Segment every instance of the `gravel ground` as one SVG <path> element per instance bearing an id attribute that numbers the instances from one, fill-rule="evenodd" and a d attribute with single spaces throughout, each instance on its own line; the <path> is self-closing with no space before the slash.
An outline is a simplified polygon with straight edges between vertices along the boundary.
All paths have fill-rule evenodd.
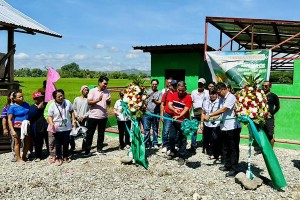
<path id="1" fill-rule="evenodd" d="M 201 153 L 201 147 L 197 149 L 197 154 L 189 157 L 185 165 L 179 166 L 176 160 L 167 160 L 161 150 L 147 149 L 147 158 L 149 162 L 149 170 L 133 165 L 121 165 L 120 158 L 127 154 L 127 150 L 118 150 L 118 138 L 106 137 L 104 142 L 108 144 L 105 148 L 108 154 L 104 155 L 95 155 L 85 158 L 79 153 L 72 156 L 72 162 L 65 163 L 61 166 L 50 165 L 47 158 L 39 162 L 29 161 L 24 164 L 12 163 L 10 161 L 12 157 L 11 153 L 4 154 L 0 155 L 1 162 L 0 183 L 0 199 L 145 199 L 207 199 L 296 199 L 300 199 L 300 151 L 281 149 L 275 149 L 276 156 L 277 155 L 287 182 L 288 186 L 281 191 L 275 190 L 272 186 L 262 155 L 252 156 L 253 170 L 255 175 L 260 175 L 264 181 L 263 185 L 256 190 L 252 191 L 242 189 L 240 185 L 235 183 L 234 178 L 225 178 L 225 173 L 217 169 L 221 166 L 208 159 L 207 155 Z M 240 161 L 240 169 L 245 173 L 247 165 L 247 146 L 241 146 Z M 76 140 L 77 147 L 80 147 L 81 139 Z"/>

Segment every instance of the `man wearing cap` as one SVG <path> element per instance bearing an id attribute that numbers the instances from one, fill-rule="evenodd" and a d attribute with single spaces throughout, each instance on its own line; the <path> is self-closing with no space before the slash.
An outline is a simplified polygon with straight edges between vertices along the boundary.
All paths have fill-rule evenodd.
<path id="1" fill-rule="evenodd" d="M 168 100 L 167 102 L 168 97 L 172 95 L 175 91 L 176 93 L 177 86 L 177 82 L 176 80 L 172 80 L 169 85 L 168 90 L 163 94 L 160 107 L 160 115 L 167 118 L 172 118 L 172 114 L 174 114 L 169 110 L 168 105 Z M 171 120 L 167 120 L 162 118 L 159 120 L 163 123 L 162 138 L 162 147 L 163 145 L 162 153 L 166 153 L 168 148 L 169 148 L 169 132 L 170 126 L 172 122 Z"/>
<path id="2" fill-rule="evenodd" d="M 209 99 L 209 94 L 208 90 L 205 89 L 206 80 L 204 78 L 200 78 L 198 81 L 198 88 L 192 91 L 191 95 L 193 102 L 193 119 L 195 119 L 199 121 L 201 120 L 202 109 L 203 103 L 206 99 Z M 197 132 L 196 132 L 192 135 L 191 140 L 191 147 L 190 149 L 191 153 L 195 153 L 196 152 L 197 144 Z M 203 135 L 203 148 L 205 143 L 207 138 Z M 205 150 L 204 147 L 202 152 L 205 153 Z"/>
<path id="3" fill-rule="evenodd" d="M 78 122 L 80 126 L 86 127 L 87 125 L 87 120 L 89 113 L 88 114 L 89 107 L 87 101 L 87 96 L 89 92 L 89 89 L 87 85 L 83 85 L 80 90 L 81 94 L 81 96 L 75 98 L 74 101 L 73 105 L 75 117 L 76 121 Z M 73 136 L 71 136 L 70 141 L 71 148 L 71 152 L 75 150 L 75 137 Z M 85 148 L 85 142 L 86 144 L 85 137 L 84 137 L 82 145 L 82 150 L 86 149 Z"/>
<path id="4" fill-rule="evenodd" d="M 47 132 L 47 123 L 43 115 L 45 107 L 44 106 L 44 101 L 43 103 L 44 95 L 43 96 L 41 92 L 34 92 L 32 96 L 33 100 L 34 100 L 34 104 L 30 106 L 28 116 L 31 126 L 31 131 L 33 138 L 35 149 L 35 161 L 40 161 L 42 158 L 42 154 L 43 142 L 45 139 L 46 146 L 49 153 L 48 133 Z"/>

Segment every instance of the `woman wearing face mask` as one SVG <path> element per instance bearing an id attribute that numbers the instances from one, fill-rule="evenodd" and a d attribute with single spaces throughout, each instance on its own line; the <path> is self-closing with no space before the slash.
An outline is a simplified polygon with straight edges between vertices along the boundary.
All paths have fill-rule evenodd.
<path id="1" fill-rule="evenodd" d="M 11 134 L 13 136 L 14 140 L 14 149 L 16 157 L 16 161 L 19 162 L 23 162 L 27 160 L 26 156 L 28 151 L 30 147 L 30 143 L 31 139 L 29 134 L 25 134 L 24 139 L 24 145 L 22 157 L 21 156 L 20 152 L 21 142 L 21 129 L 23 121 L 28 120 L 29 105 L 28 103 L 24 101 L 22 92 L 20 91 L 15 91 L 13 95 L 13 100 L 14 104 L 9 107 L 8 114 L 8 122 Z M 27 133 L 27 130 L 22 130 L 23 134 L 25 132 Z M 28 127 L 24 128 L 25 129 Z"/>
<path id="2" fill-rule="evenodd" d="M 57 90 L 52 93 L 55 102 L 54 103 L 50 105 L 48 112 L 48 121 L 49 125 L 48 129 L 51 130 L 54 134 L 55 139 L 56 143 L 56 165 L 60 166 L 64 160 L 64 162 L 69 162 L 72 160 L 69 158 L 68 149 L 70 136 L 70 132 L 72 128 L 73 127 L 71 126 L 76 127 L 73 107 L 70 101 L 64 99 L 64 94 Z M 63 150 L 62 148 L 63 145 Z"/>

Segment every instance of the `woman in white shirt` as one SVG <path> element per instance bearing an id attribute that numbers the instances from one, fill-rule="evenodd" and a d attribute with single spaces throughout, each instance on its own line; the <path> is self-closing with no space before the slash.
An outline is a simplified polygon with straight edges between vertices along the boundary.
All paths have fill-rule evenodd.
<path id="1" fill-rule="evenodd" d="M 71 126 L 76 127 L 75 118 L 74 114 L 73 107 L 70 101 L 64 99 L 64 94 L 57 90 L 52 93 L 55 102 L 49 106 L 48 115 L 49 129 L 51 129 L 54 134 L 55 139 L 56 143 L 56 165 L 61 166 L 63 159 L 66 163 L 71 161 L 68 156 L 68 149 L 70 137 L 70 132 L 72 128 L 73 127 Z M 62 151 L 62 145 L 63 147 L 63 154 Z"/>
<path id="2" fill-rule="evenodd" d="M 118 127 L 119 133 L 119 149 L 122 150 L 126 147 L 128 150 L 130 147 L 130 136 L 128 130 L 130 130 L 131 126 L 131 122 L 128 116 L 124 116 L 122 112 L 123 112 L 123 110 L 121 104 L 123 100 L 124 95 L 124 91 L 120 91 L 119 95 L 120 97 L 120 99 L 116 101 L 115 105 L 114 106 L 114 112 L 116 116 L 117 120 Z M 124 135 L 125 137 L 125 143 L 124 140 Z M 127 129 L 126 127 L 127 125 Z"/>

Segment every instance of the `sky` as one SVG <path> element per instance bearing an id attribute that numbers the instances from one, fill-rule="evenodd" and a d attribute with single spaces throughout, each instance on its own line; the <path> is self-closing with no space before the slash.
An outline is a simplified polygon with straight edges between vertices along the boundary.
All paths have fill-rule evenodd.
<path id="1" fill-rule="evenodd" d="M 276 0 L 270 1 L 258 0 L 143 0 L 6 0 L 10 5 L 52 30 L 62 35 L 62 39 L 41 34 L 32 35 L 19 33 L 15 33 L 16 52 L 15 57 L 15 68 L 39 68 L 44 69 L 49 66 L 58 70 L 61 66 L 75 62 L 83 69 L 87 69 L 95 71 L 116 71 L 128 69 L 150 70 L 151 62 L 150 54 L 137 50 L 133 50 L 133 46 L 147 46 L 204 43 L 205 16 L 226 17 L 257 18 L 262 19 L 294 20 L 300 21 L 299 11 L 300 1 L 287 0 L 283 1 Z M 216 49 L 219 45 L 219 31 L 210 25 L 208 44 Z M 7 31 L 0 31 L 0 52 L 7 52 Z M 229 39 L 223 38 L 224 43 Z"/>

